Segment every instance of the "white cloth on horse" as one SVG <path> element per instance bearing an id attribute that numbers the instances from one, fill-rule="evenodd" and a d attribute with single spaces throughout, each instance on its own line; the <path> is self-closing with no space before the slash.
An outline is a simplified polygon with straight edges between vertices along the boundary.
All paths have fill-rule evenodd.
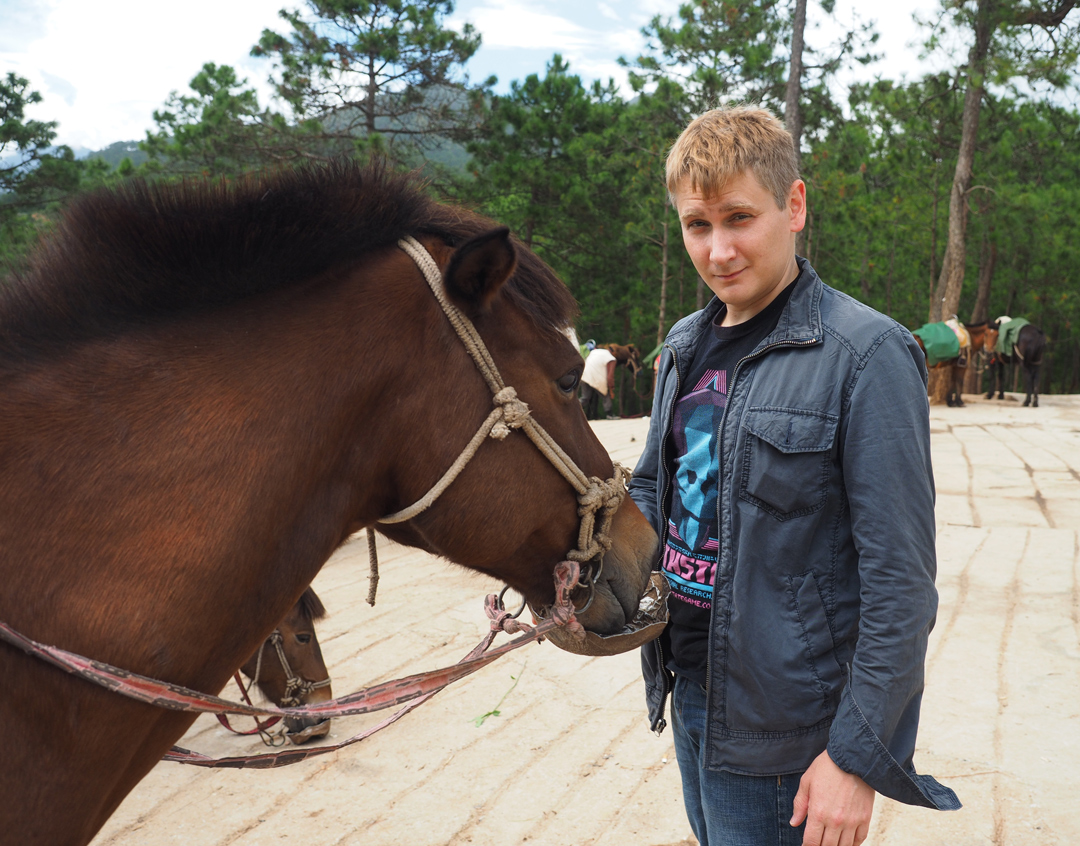
<path id="1" fill-rule="evenodd" d="M 585 361 L 585 365 L 581 380 L 605 396 L 609 390 L 607 374 L 607 364 L 616 360 L 615 356 L 608 350 L 598 347 L 591 351 Z"/>
<path id="2" fill-rule="evenodd" d="M 958 319 L 954 317 L 943 322 L 952 330 L 957 337 L 961 350 L 971 347 L 971 340 L 970 335 L 964 326 L 960 324 Z"/>

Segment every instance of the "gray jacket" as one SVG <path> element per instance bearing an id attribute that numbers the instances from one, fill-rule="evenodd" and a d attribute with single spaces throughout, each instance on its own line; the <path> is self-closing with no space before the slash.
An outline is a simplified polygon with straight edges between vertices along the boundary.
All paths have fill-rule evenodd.
<path id="1" fill-rule="evenodd" d="M 800 260 L 801 275 L 774 331 L 734 369 L 718 440 L 718 534 L 720 545 L 708 653 L 705 767 L 768 776 L 804 770 L 825 748 L 839 768 L 858 775 L 880 793 L 902 802 L 948 810 L 961 806 L 955 794 L 928 776 L 916 775 L 912 764 L 924 678 L 924 656 L 937 609 L 934 500 L 924 356 L 909 332 L 893 320 L 824 285 L 807 262 Z M 670 468 L 664 457 L 675 403 L 695 349 L 722 305 L 715 298 L 704 310 L 684 318 L 671 330 L 661 354 L 649 434 L 629 492 L 662 537 L 666 534 Z M 642 657 L 652 729 L 662 731 L 665 700 L 673 681 L 664 666 L 666 636 L 643 647 Z"/>

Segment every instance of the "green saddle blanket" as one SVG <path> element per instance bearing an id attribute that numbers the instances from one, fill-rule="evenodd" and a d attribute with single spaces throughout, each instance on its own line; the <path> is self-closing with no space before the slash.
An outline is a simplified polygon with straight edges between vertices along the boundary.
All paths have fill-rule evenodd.
<path id="1" fill-rule="evenodd" d="M 955 332 L 943 322 L 929 323 L 913 331 L 913 334 L 919 337 L 926 351 L 928 366 L 932 367 L 943 361 L 958 358 L 960 351 L 960 344 Z"/>
<path id="2" fill-rule="evenodd" d="M 1019 333 L 1024 326 L 1029 324 L 1029 321 L 1023 318 L 1014 318 L 1001 324 L 998 338 L 995 348 L 996 353 L 1008 354 L 1012 354 L 1014 346 L 1017 342 Z"/>

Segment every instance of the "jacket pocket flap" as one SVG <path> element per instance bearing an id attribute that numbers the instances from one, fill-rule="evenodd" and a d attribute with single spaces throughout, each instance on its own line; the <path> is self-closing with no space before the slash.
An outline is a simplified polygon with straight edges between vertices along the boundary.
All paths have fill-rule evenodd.
<path id="1" fill-rule="evenodd" d="M 818 412 L 781 408 L 750 408 L 746 414 L 744 424 L 747 431 L 784 453 L 819 452 L 831 449 L 837 433 L 838 418 Z"/>

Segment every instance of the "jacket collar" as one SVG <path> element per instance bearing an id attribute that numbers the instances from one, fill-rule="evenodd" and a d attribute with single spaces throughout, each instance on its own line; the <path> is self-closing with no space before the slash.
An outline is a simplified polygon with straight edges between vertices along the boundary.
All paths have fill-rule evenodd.
<path id="1" fill-rule="evenodd" d="M 821 301 L 824 285 L 806 259 L 796 257 L 800 272 L 788 302 L 784 308 L 774 331 L 762 341 L 762 346 L 788 342 L 820 342 L 823 334 L 821 312 Z M 714 296 L 704 309 L 688 318 L 670 334 L 668 342 L 679 356 L 692 351 L 697 341 L 721 311 L 723 304 Z"/>

